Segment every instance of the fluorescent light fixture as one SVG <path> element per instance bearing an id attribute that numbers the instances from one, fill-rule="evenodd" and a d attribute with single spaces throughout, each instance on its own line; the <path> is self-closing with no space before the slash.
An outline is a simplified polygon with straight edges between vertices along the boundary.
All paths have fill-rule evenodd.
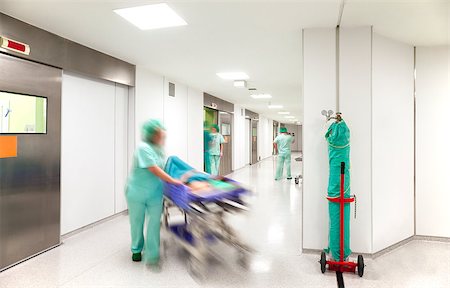
<path id="1" fill-rule="evenodd" d="M 147 30 L 171 27 L 188 25 L 174 10 L 172 10 L 166 3 L 162 3 L 158 4 L 154 4 L 114 10 L 114 12 L 142 30 Z"/>
<path id="2" fill-rule="evenodd" d="M 247 82 L 244 80 L 235 80 L 234 83 L 234 87 L 243 88 L 245 88 L 247 86 Z"/>
<path id="3" fill-rule="evenodd" d="M 217 75 L 217 76 L 225 80 L 245 80 L 249 79 L 249 77 L 246 73 L 242 72 L 223 72 L 215 74 Z"/>
<path id="4" fill-rule="evenodd" d="M 295 119 L 295 116 L 289 115 L 287 116 L 286 116 L 283 118 L 290 119 Z"/>
<path id="5" fill-rule="evenodd" d="M 284 107 L 281 105 L 275 105 L 269 104 L 268 107 L 270 109 L 281 109 Z"/>
<path id="6" fill-rule="evenodd" d="M 278 114 L 283 115 L 288 115 L 291 113 L 286 111 L 285 111 L 282 111 L 278 112 Z"/>
<path id="7" fill-rule="evenodd" d="M 249 96 L 253 97 L 251 98 L 258 99 L 269 99 L 273 97 L 269 94 L 253 94 Z"/>

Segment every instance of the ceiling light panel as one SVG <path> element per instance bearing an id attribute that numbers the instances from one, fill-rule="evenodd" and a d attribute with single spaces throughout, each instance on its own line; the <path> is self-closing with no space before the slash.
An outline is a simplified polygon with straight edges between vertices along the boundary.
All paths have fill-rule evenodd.
<path id="1" fill-rule="evenodd" d="M 249 96 L 253 97 L 251 98 L 258 99 L 270 99 L 273 97 L 269 94 L 253 94 Z"/>
<path id="2" fill-rule="evenodd" d="M 294 116 L 286 116 L 284 118 L 289 119 L 293 119 L 296 117 Z"/>
<path id="3" fill-rule="evenodd" d="M 282 111 L 278 112 L 278 114 L 283 115 L 288 115 L 291 113 L 286 111 L 285 111 Z"/>
<path id="4" fill-rule="evenodd" d="M 217 75 L 217 76 L 225 80 L 245 80 L 249 79 L 249 77 L 246 73 L 242 72 L 223 72 L 215 74 Z"/>
<path id="5" fill-rule="evenodd" d="M 234 83 L 234 87 L 241 88 L 245 88 L 247 86 L 247 82 L 244 80 L 235 80 Z"/>
<path id="6" fill-rule="evenodd" d="M 114 12 L 142 30 L 148 30 L 187 25 L 187 23 L 173 10 L 165 3 L 156 4 L 141 6 L 119 9 L 114 10 Z"/>
<path id="7" fill-rule="evenodd" d="M 268 105 L 268 108 L 271 109 L 281 109 L 284 107 L 281 105 Z"/>

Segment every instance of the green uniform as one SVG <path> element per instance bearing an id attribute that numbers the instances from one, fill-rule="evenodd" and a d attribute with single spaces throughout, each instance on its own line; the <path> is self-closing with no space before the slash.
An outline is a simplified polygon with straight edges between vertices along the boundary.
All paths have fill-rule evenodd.
<path id="1" fill-rule="evenodd" d="M 163 169 L 164 165 L 164 155 L 162 149 L 152 144 L 141 142 L 134 155 L 133 165 L 130 177 L 128 181 L 126 195 L 129 211 L 132 243 L 131 247 L 132 253 L 140 253 L 144 249 L 144 258 L 147 263 L 155 263 L 159 261 L 160 241 L 160 222 L 162 211 L 163 189 L 163 182 L 147 168 L 157 166 Z M 146 215 L 148 218 L 145 241 L 144 239 L 144 225 Z"/>
<path id="2" fill-rule="evenodd" d="M 211 169 L 210 150 L 210 145 L 211 139 L 210 132 L 206 130 L 204 130 L 204 166 L 205 172 L 210 174 L 211 173 Z"/>
<path id="3" fill-rule="evenodd" d="M 275 180 L 280 180 L 283 176 L 283 171 L 285 165 L 286 167 L 287 173 L 287 177 L 291 179 L 291 143 L 292 145 L 294 139 L 292 136 L 285 134 L 281 134 L 276 137 L 274 141 L 277 145 L 278 153 L 277 165 L 276 170 L 276 175 Z"/>
<path id="4" fill-rule="evenodd" d="M 214 175 L 218 175 L 219 173 L 220 161 L 220 148 L 223 143 L 225 143 L 224 137 L 219 133 L 211 133 L 210 136 L 211 137 L 209 155 L 210 153 L 211 169 L 211 174 Z"/>

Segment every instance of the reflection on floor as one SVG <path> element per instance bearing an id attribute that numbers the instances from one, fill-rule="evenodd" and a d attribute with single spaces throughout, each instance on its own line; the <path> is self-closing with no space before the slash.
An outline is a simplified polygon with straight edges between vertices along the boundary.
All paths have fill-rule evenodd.
<path id="1" fill-rule="evenodd" d="M 231 249 L 220 251 L 225 261 L 212 263 L 205 283 L 199 285 L 187 274 L 186 257 L 177 247 L 169 247 L 161 272 L 157 273 L 149 270 L 141 263 L 130 262 L 129 239 L 129 226 L 127 216 L 122 216 L 70 237 L 59 247 L 12 268 L 0 274 L 0 288 L 37 287 L 175 287 L 183 288 L 196 287 L 322 287 L 336 287 L 336 277 L 332 272 L 321 275 L 317 255 L 301 254 L 301 187 L 288 180 L 274 181 L 275 162 L 270 158 L 250 167 L 236 171 L 231 177 L 251 187 L 255 194 L 250 199 L 252 211 L 247 215 L 229 219 L 247 241 L 257 250 L 248 272 L 243 271 L 236 263 Z M 428 287 L 450 287 L 450 244 L 433 242 L 414 241 L 390 253 L 373 260 L 368 259 L 364 278 L 348 274 L 344 276 L 346 287 Z M 300 167 L 299 162 L 293 162 L 293 172 L 299 173 Z"/>

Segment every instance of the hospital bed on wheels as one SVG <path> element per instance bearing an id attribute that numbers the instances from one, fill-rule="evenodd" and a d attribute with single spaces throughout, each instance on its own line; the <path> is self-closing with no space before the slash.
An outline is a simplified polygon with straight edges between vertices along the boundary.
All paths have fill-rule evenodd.
<path id="1" fill-rule="evenodd" d="M 344 206 L 351 203 L 355 201 L 355 197 L 345 198 L 345 187 L 344 183 L 345 179 L 345 163 L 341 161 L 340 186 L 340 193 L 339 197 L 327 197 L 328 201 L 336 203 L 339 203 L 339 207 L 340 211 L 339 215 L 340 217 L 340 241 L 339 245 L 340 251 L 340 259 L 332 260 L 327 260 L 326 253 L 324 252 L 321 253 L 321 258 L 319 262 L 321 266 L 321 272 L 325 273 L 327 265 L 329 270 L 335 271 L 340 273 L 345 272 L 357 273 L 361 277 L 363 276 L 365 267 L 364 260 L 362 255 L 358 255 L 357 262 L 349 261 L 348 259 L 344 259 L 344 249 L 345 245 L 344 240 L 345 239 L 344 234 L 345 229 L 344 224 Z"/>
<path id="2" fill-rule="evenodd" d="M 189 271 L 193 277 L 202 280 L 205 278 L 209 259 L 215 256 L 214 246 L 220 242 L 227 244 L 237 250 L 238 254 L 237 262 L 246 269 L 249 262 L 249 257 L 253 250 L 239 239 L 236 232 L 225 222 L 225 217 L 227 213 L 240 213 L 249 210 L 242 199 L 242 197 L 250 192 L 242 187 L 236 182 L 228 178 L 221 177 L 220 180 L 233 185 L 235 188 L 231 190 L 214 190 L 203 193 L 194 193 L 190 187 L 185 185 L 176 185 L 165 183 L 163 211 L 163 223 L 162 227 L 174 242 L 183 248 L 189 254 L 188 265 Z M 181 224 L 171 220 L 171 215 L 177 212 L 180 216 L 180 212 L 184 219 Z M 167 249 L 167 244 L 163 243 L 163 250 Z"/>

